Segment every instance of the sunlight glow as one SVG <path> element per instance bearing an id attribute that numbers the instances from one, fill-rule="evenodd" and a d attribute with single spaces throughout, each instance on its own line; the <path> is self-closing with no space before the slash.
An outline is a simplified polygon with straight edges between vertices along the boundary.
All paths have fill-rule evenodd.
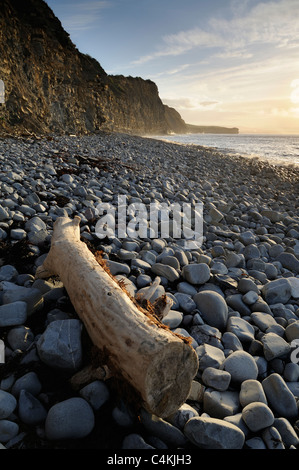
<path id="1" fill-rule="evenodd" d="M 291 87 L 294 88 L 294 89 L 291 94 L 290 97 L 291 102 L 295 104 L 299 103 L 299 79 L 292 80 Z"/>

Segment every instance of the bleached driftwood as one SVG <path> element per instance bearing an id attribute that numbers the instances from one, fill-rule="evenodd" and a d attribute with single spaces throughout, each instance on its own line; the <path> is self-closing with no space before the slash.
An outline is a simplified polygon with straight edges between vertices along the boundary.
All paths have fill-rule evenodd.
<path id="1" fill-rule="evenodd" d="M 84 242 L 80 242 L 80 217 L 76 216 L 73 220 L 66 217 L 59 218 L 55 221 L 50 251 L 43 264 L 37 269 L 36 277 L 45 278 L 55 274 L 59 276 L 65 287 L 76 312 L 83 322 L 92 341 L 105 355 L 108 360 L 107 365 L 112 373 L 120 374 L 138 393 L 145 408 L 156 416 L 165 417 L 176 411 L 187 398 L 191 387 L 191 383 L 198 369 L 198 358 L 194 349 L 184 340 L 167 329 L 152 317 L 145 314 L 100 264 Z"/>

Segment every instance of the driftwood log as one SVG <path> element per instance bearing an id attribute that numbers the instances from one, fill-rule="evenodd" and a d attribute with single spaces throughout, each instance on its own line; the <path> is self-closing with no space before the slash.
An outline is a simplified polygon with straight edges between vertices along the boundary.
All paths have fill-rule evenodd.
<path id="1" fill-rule="evenodd" d="M 194 349 L 182 338 L 176 335 L 138 307 L 121 287 L 98 262 L 85 243 L 80 240 L 80 217 L 76 216 L 73 220 L 66 217 L 60 217 L 55 221 L 50 250 L 43 264 L 37 268 L 36 277 L 43 278 L 58 275 L 63 283 L 78 315 L 82 321 L 94 345 L 102 351 L 108 359 L 107 366 L 113 374 L 115 370 L 137 391 L 143 406 L 152 413 L 161 417 L 169 416 L 178 409 L 188 396 L 192 381 L 198 370 L 198 358 Z"/>

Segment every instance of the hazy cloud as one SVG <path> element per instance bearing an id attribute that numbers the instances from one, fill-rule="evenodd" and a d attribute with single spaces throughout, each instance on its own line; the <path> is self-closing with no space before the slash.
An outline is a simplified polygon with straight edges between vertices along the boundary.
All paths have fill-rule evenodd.
<path id="1" fill-rule="evenodd" d="M 199 27 L 184 31 L 180 31 L 174 34 L 166 35 L 162 38 L 162 44 L 160 48 L 152 53 L 144 56 L 133 62 L 135 64 L 142 64 L 164 56 L 177 56 L 197 48 L 219 48 L 223 58 L 230 56 L 249 58 L 252 53 L 247 49 L 251 46 L 262 44 L 270 44 L 276 47 L 299 47 L 298 31 L 299 27 L 298 0 L 281 0 L 269 2 L 263 2 L 253 7 L 246 13 L 246 8 L 250 2 L 246 1 L 237 7 L 237 2 L 233 1 L 231 6 L 234 11 L 233 19 L 211 18 L 204 29 Z"/>
<path id="2" fill-rule="evenodd" d="M 90 1 L 78 3 L 71 2 L 68 7 L 71 13 L 67 16 L 65 20 L 63 25 L 66 30 L 72 33 L 79 31 L 83 31 L 88 29 L 96 25 L 98 20 L 101 15 L 102 10 L 110 6 L 110 4 L 106 0 L 101 1 L 93 0 L 95 1 Z"/>
<path id="3" fill-rule="evenodd" d="M 213 109 L 216 105 L 220 104 L 219 101 L 211 100 L 202 101 L 196 100 L 192 100 L 189 98 L 185 98 L 175 99 L 168 98 L 170 99 L 163 99 L 163 102 L 168 105 L 168 106 L 173 107 L 179 110 L 188 109 L 188 110 L 209 109 Z"/>

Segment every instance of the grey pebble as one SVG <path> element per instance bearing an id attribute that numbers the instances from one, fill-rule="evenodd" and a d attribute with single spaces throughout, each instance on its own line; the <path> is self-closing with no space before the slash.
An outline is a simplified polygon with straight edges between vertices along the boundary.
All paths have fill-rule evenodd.
<path id="1" fill-rule="evenodd" d="M 224 391 L 228 389 L 231 380 L 231 376 L 229 372 L 225 371 L 212 367 L 208 367 L 203 370 L 202 377 L 201 377 L 204 384 L 215 389 L 216 390 L 220 391 Z"/>
<path id="2" fill-rule="evenodd" d="M 110 397 L 110 393 L 108 388 L 106 384 L 100 380 L 96 380 L 87 385 L 80 390 L 80 396 L 86 400 L 90 404 L 94 410 L 98 410 L 108 401 Z"/>
<path id="3" fill-rule="evenodd" d="M 154 447 L 147 443 L 145 441 L 141 435 L 134 433 L 127 435 L 124 439 L 122 443 L 122 447 L 121 448 L 125 450 L 144 449 L 149 449 L 147 450 L 155 449 Z"/>
<path id="4" fill-rule="evenodd" d="M 34 371 L 30 371 L 19 378 L 14 382 L 11 392 L 15 397 L 18 397 L 22 389 L 28 391 L 31 395 L 36 396 L 41 392 L 42 388 L 42 386 L 37 374 Z"/>
<path id="5" fill-rule="evenodd" d="M 7 392 L 3 390 L 0 390 L 0 420 L 7 418 L 13 413 L 17 406 L 17 401 L 15 397 L 12 394 Z"/>
<path id="6" fill-rule="evenodd" d="M 194 417 L 187 422 L 184 428 L 184 433 L 193 444 L 203 449 L 242 449 L 245 439 L 244 433 L 236 426 L 223 420 L 210 417 Z"/>
<path id="7" fill-rule="evenodd" d="M 4 419 L 3 419 L 1 420 L 0 421 L 0 442 L 5 443 L 6 443 L 12 439 L 18 434 L 19 430 L 19 425 L 15 422 Z"/>
<path id="8" fill-rule="evenodd" d="M 212 417 L 216 418 L 223 419 L 227 416 L 231 416 L 236 414 L 239 410 L 240 406 L 239 397 L 239 393 L 236 391 L 227 391 L 229 390 L 221 391 L 215 390 L 207 388 L 204 393 L 203 405 L 203 409 L 205 413 Z"/>
<path id="9" fill-rule="evenodd" d="M 19 325 L 14 327 L 8 332 L 7 339 L 9 346 L 14 350 L 19 350 L 24 351 L 28 349 L 34 341 L 34 335 L 30 328 L 27 327 L 23 325 Z"/>
<path id="10" fill-rule="evenodd" d="M 22 301 L 18 301 L 3 305 L 0 305 L 0 327 L 4 327 L 11 326 L 21 325 L 25 323 L 27 319 L 27 303 Z"/>
<path id="11" fill-rule="evenodd" d="M 251 402 L 243 408 L 242 413 L 242 418 L 247 426 L 252 432 L 256 432 L 260 431 L 265 428 L 272 425 L 274 422 L 274 415 L 270 408 L 264 403 L 260 402 Z"/>
<path id="12" fill-rule="evenodd" d="M 45 431 L 47 439 L 52 440 L 77 439 L 83 438 L 90 434 L 94 427 L 95 423 L 95 419 L 93 411 L 87 401 L 79 397 L 73 397 L 55 404 L 51 407 L 48 412 L 45 423 Z"/>
<path id="13" fill-rule="evenodd" d="M 262 381 L 262 385 L 264 389 L 268 403 L 272 410 L 280 416 L 289 419 L 294 419 L 298 417 L 298 410 L 295 398 L 282 377 L 277 373 L 272 373 Z"/>
<path id="14" fill-rule="evenodd" d="M 164 443 L 177 447 L 186 445 L 186 438 L 183 433 L 183 432 L 163 419 L 151 414 L 144 409 L 141 409 L 140 417 L 141 423 L 147 431 L 160 438 Z"/>
<path id="15" fill-rule="evenodd" d="M 225 328 L 227 323 L 228 317 L 228 307 L 225 301 L 221 295 L 216 292 L 208 291 L 210 290 L 197 293 L 193 298 L 200 312 L 202 317 L 207 324 L 211 326 L 215 327 L 221 330 Z"/>
<path id="16" fill-rule="evenodd" d="M 20 392 L 18 402 L 18 414 L 22 422 L 29 425 L 36 425 L 41 423 L 45 420 L 47 415 L 47 411 L 38 399 L 29 392 L 23 389 Z"/>
<path id="17" fill-rule="evenodd" d="M 77 370 L 81 366 L 82 360 L 81 327 L 81 322 L 76 319 L 68 319 L 66 320 L 59 320 L 53 321 L 49 324 L 44 332 L 37 341 L 37 349 L 39 357 L 43 362 L 51 367 L 67 370 Z"/>
<path id="18" fill-rule="evenodd" d="M 171 266 L 165 265 L 161 263 L 156 263 L 151 266 L 151 268 L 152 272 L 159 276 L 163 276 L 164 277 L 171 282 L 173 282 L 179 279 L 179 274 L 176 269 Z"/>
<path id="19" fill-rule="evenodd" d="M 184 279 L 192 285 L 199 285 L 204 284 L 209 281 L 211 273 L 210 274 L 210 269 L 208 265 L 204 263 L 199 263 L 197 264 L 190 264 L 183 267 L 182 271 L 182 275 Z"/>
<path id="20" fill-rule="evenodd" d="M 236 382 L 241 383 L 245 380 L 252 379 L 257 379 L 258 373 L 258 368 L 252 356 L 248 352 L 244 351 L 234 351 L 225 359 L 221 367 L 225 370 L 231 374 L 231 380 Z"/>

